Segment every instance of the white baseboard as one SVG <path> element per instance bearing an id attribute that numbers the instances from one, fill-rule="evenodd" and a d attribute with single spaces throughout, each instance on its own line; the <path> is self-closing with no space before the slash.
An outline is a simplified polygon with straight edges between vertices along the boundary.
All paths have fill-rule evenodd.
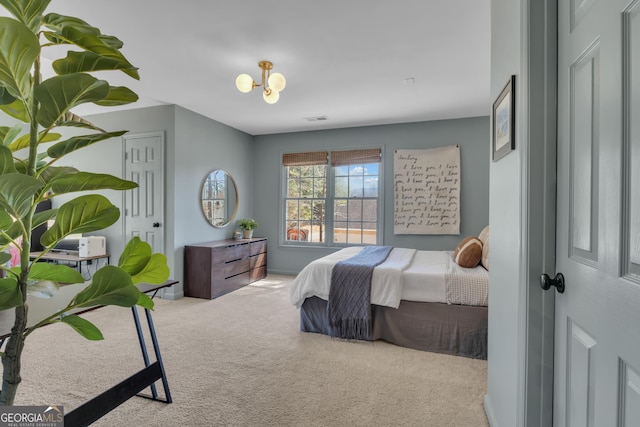
<path id="1" fill-rule="evenodd" d="M 495 419 L 494 412 L 488 395 L 485 395 L 484 401 L 484 405 L 485 413 L 486 413 L 489 424 L 492 427 L 499 427 L 496 420 Z"/>

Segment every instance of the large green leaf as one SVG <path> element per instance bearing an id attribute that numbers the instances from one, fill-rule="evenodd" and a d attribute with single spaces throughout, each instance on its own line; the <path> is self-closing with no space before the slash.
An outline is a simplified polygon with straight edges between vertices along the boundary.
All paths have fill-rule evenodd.
<path id="1" fill-rule="evenodd" d="M 15 19 L 4 17 L 0 17 L 0 86 L 4 87 L 12 97 L 24 100 L 30 96 L 31 82 L 31 77 L 30 72 L 35 61 L 40 51 L 40 46 L 36 35 L 23 24 Z"/>
<path id="2" fill-rule="evenodd" d="M 15 307 L 22 304 L 23 300 L 22 295 L 19 289 L 18 284 L 16 278 L 6 278 L 0 279 L 0 310 L 3 310 Z"/>
<path id="3" fill-rule="evenodd" d="M 12 103 L 17 99 L 11 95 L 4 87 L 0 86 L 0 105 L 7 105 Z"/>
<path id="4" fill-rule="evenodd" d="M 49 13 L 44 16 L 42 24 L 47 28 L 60 33 L 66 27 L 74 27 L 84 33 L 98 35 L 101 33 L 99 29 L 90 25 L 85 21 L 79 18 L 53 13 Z"/>
<path id="5" fill-rule="evenodd" d="M 151 246 L 146 242 L 142 241 L 139 237 L 133 237 L 128 243 L 119 259 L 118 266 L 130 274 L 134 283 L 143 283 L 160 284 L 167 280 L 170 274 L 170 270 L 166 262 L 166 257 L 162 254 L 153 254 Z"/>
<path id="6" fill-rule="evenodd" d="M 9 229 L 13 224 L 13 218 L 4 210 L 0 210 L 0 230 L 4 231 L 5 230 Z"/>
<path id="7" fill-rule="evenodd" d="M 164 282 L 169 278 L 170 270 L 167 264 L 165 255 L 159 253 L 155 253 L 151 257 L 143 269 L 137 274 L 132 276 L 133 283 L 141 283 L 160 284 Z"/>
<path id="8" fill-rule="evenodd" d="M 0 207 L 3 208 L 10 214 L 16 218 L 21 218 L 28 213 L 31 207 L 32 197 L 42 188 L 43 184 L 37 179 L 30 176 L 17 173 L 10 173 L 2 176 L 0 183 Z"/>
<path id="9" fill-rule="evenodd" d="M 69 127 L 86 128 L 96 130 L 103 133 L 106 133 L 106 131 L 98 127 L 92 123 L 85 119 L 69 111 L 62 115 L 56 125 L 56 126 L 61 127 Z"/>
<path id="10" fill-rule="evenodd" d="M 154 305 L 153 301 L 150 296 L 146 294 L 141 292 L 140 297 L 136 304 L 137 305 L 142 307 L 146 309 L 152 310 L 154 309 Z"/>
<path id="11" fill-rule="evenodd" d="M 109 85 L 107 81 L 97 79 L 89 74 L 83 73 L 74 73 L 74 74 L 55 76 L 44 81 L 36 87 L 35 94 L 36 98 L 40 101 L 40 109 L 38 110 L 37 119 L 39 124 L 46 128 L 50 128 L 59 121 L 62 116 L 71 109 L 83 103 L 98 101 L 108 96 L 109 90 Z"/>
<path id="12" fill-rule="evenodd" d="M 29 28 L 34 34 L 40 27 L 42 15 L 50 2 L 50 0 L 30 0 L 26 1 L 14 0 L 0 0 L 0 4 L 12 14 L 17 19 Z"/>
<path id="13" fill-rule="evenodd" d="M 0 109 L 8 115 L 21 121 L 25 123 L 30 123 L 29 113 L 23 101 L 19 99 L 15 99 L 12 103 L 4 105 L 0 105 Z"/>
<path id="14" fill-rule="evenodd" d="M 116 37 L 102 34 L 100 30 L 77 18 L 51 13 L 46 16 L 43 23 L 46 27 L 54 31 L 53 33 L 45 31 L 43 33 L 46 38 L 54 43 L 59 43 L 74 44 L 77 46 L 100 55 L 125 58 L 119 51 L 123 46 L 123 42 Z"/>
<path id="15" fill-rule="evenodd" d="M 46 223 L 50 220 L 54 218 L 57 214 L 58 209 L 49 209 L 47 210 L 43 210 L 39 212 L 34 213 L 32 221 L 32 230 L 39 226 Z M 22 228 L 20 227 L 20 223 L 17 221 L 10 224 L 9 223 L 9 227 L 5 228 L 0 227 L 1 230 L 2 228 L 10 238 L 15 240 L 17 238 L 22 234 Z M 8 244 L 11 240 L 7 239 L 3 236 L 0 236 L 0 246 Z M 2 219 L 2 214 L 4 211 L 0 210 L 0 219 Z"/>
<path id="16" fill-rule="evenodd" d="M 76 168 L 68 166 L 54 167 L 56 166 L 49 166 L 39 171 L 39 178 L 46 184 L 48 184 L 55 179 L 60 178 L 66 175 L 72 175 L 78 172 Z"/>
<path id="17" fill-rule="evenodd" d="M 57 44 L 73 44 L 87 51 L 89 51 L 101 56 L 117 58 L 123 61 L 128 62 L 119 50 L 123 47 L 123 42 L 116 37 L 101 34 L 99 29 L 91 26 L 85 22 L 75 18 L 51 13 L 47 15 L 44 20 L 43 24 L 54 32 L 43 31 L 43 35 L 50 41 Z M 128 68 L 135 68 L 129 64 Z"/>
<path id="18" fill-rule="evenodd" d="M 93 276 L 92 283 L 87 288 L 76 295 L 72 302 L 72 306 L 83 307 L 89 307 L 99 305 L 114 305 L 126 307 L 130 307 L 136 304 L 140 297 L 140 291 L 133 284 L 130 275 L 123 270 L 115 266 L 108 265 L 97 271 Z"/>
<path id="19" fill-rule="evenodd" d="M 3 141 L 3 145 L 7 145 L 8 144 L 4 143 L 5 138 L 7 134 L 11 129 L 10 127 L 6 126 L 0 126 L 0 140 L 2 140 Z"/>
<path id="20" fill-rule="evenodd" d="M 51 183 L 51 188 L 56 195 L 73 192 L 105 189 L 120 190 L 126 190 L 138 187 L 137 183 L 120 179 L 111 175 L 105 174 L 99 174 L 87 172 L 79 172 L 72 175 L 66 175 L 60 178 L 54 179 Z"/>
<path id="21" fill-rule="evenodd" d="M 97 194 L 81 196 L 63 204 L 58 210 L 54 224 L 42 235 L 41 241 L 44 246 L 49 247 L 53 245 L 69 234 L 89 232 L 103 229 L 115 223 L 118 219 L 120 215 L 119 209 L 113 205 L 106 197 Z"/>
<path id="22" fill-rule="evenodd" d="M 85 338 L 91 340 L 103 340 L 104 338 L 100 330 L 93 324 L 84 318 L 76 315 L 67 315 L 62 317 L 61 321 L 66 324 L 70 326 L 77 332 Z"/>
<path id="23" fill-rule="evenodd" d="M 147 264 L 152 254 L 152 247 L 146 242 L 142 241 L 139 237 L 135 236 L 128 242 L 121 255 L 118 262 L 118 266 L 133 276 L 141 272 Z"/>
<path id="24" fill-rule="evenodd" d="M 25 134 L 19 138 L 9 145 L 10 150 L 14 152 L 18 151 L 25 148 L 28 148 L 30 144 L 30 134 Z M 53 132 L 46 134 L 42 131 L 39 136 L 39 143 L 44 143 L 56 141 L 63 135 Z"/>
<path id="25" fill-rule="evenodd" d="M 2 141 L 2 145 L 9 146 L 22 131 L 23 127 L 20 123 L 10 128 L 5 126 L 0 127 L 0 138 Z"/>
<path id="26" fill-rule="evenodd" d="M 138 99 L 138 95 L 134 92 L 126 87 L 110 87 L 108 96 L 101 100 L 94 103 L 97 105 L 104 106 L 108 107 L 124 105 L 136 102 Z"/>
<path id="27" fill-rule="evenodd" d="M 36 158 L 36 171 L 41 170 L 49 164 L 49 161 L 44 159 L 47 159 L 48 157 L 45 152 L 38 152 Z"/>
<path id="28" fill-rule="evenodd" d="M 88 146 L 100 141 L 120 136 L 126 133 L 128 131 L 117 131 L 113 132 L 107 132 L 99 134 L 86 135 L 73 137 L 65 141 L 59 142 L 52 146 L 46 151 L 50 158 L 59 158 L 77 150 Z"/>
<path id="29" fill-rule="evenodd" d="M 139 75 L 137 69 L 131 65 L 128 61 L 124 61 L 118 57 L 99 55 L 93 52 L 85 51 L 83 52 L 69 51 L 67 57 L 54 61 L 52 65 L 57 74 L 68 74 L 78 72 L 88 72 L 114 70 L 120 70 L 132 77 L 139 80 Z"/>
<path id="30" fill-rule="evenodd" d="M 51 219 L 55 218 L 57 214 L 58 209 L 50 209 L 36 212 L 33 217 L 32 224 L 33 228 L 37 227 L 47 222 Z"/>
<path id="31" fill-rule="evenodd" d="M 16 239 L 22 235 L 22 228 L 20 227 L 20 223 L 16 220 L 9 228 L 4 230 L 4 235 L 0 235 L 0 247 L 4 247 L 16 240 Z"/>
<path id="32" fill-rule="evenodd" d="M 9 261 L 11 260 L 12 256 L 10 253 L 6 252 L 0 252 L 0 264 L 5 264 Z"/>
<path id="33" fill-rule="evenodd" d="M 78 271 L 68 266 L 59 264 L 53 264 L 41 262 L 33 263 L 29 272 L 29 280 L 38 281 L 50 281 L 62 283 L 84 283 L 84 278 Z"/>
<path id="34" fill-rule="evenodd" d="M 17 169 L 15 167 L 13 156 L 11 150 L 3 145 L 0 145 L 0 175 L 3 175 L 11 173 L 17 173 Z"/>

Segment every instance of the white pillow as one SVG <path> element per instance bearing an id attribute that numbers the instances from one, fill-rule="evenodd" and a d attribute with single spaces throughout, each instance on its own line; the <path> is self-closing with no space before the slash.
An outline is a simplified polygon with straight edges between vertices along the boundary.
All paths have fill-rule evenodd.
<path id="1" fill-rule="evenodd" d="M 490 228 L 488 224 L 481 232 L 478 237 L 482 244 L 482 248 L 481 263 L 485 269 L 489 270 L 489 240 Z"/>

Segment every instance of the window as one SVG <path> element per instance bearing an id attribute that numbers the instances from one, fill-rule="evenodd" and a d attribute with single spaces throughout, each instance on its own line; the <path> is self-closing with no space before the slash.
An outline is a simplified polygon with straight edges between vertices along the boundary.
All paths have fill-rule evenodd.
<path id="1" fill-rule="evenodd" d="M 283 155 L 283 168 L 285 179 L 284 204 L 284 244 L 303 244 L 328 246 L 343 245 L 381 244 L 380 223 L 378 219 L 380 208 L 380 174 L 381 148 L 326 152 L 287 153 Z"/>

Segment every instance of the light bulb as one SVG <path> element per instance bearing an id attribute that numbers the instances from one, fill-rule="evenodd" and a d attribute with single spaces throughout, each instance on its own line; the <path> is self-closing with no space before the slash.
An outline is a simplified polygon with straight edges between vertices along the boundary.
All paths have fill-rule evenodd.
<path id="1" fill-rule="evenodd" d="M 253 80 L 248 74 L 240 74 L 236 79 L 236 86 L 239 91 L 245 93 L 250 92 L 253 88 L 254 81 Z"/>
<path id="2" fill-rule="evenodd" d="M 278 92 L 282 91 L 285 88 L 286 84 L 286 80 L 284 76 L 280 73 L 274 73 L 269 76 L 268 83 L 269 87 L 277 91 Z"/>
<path id="3" fill-rule="evenodd" d="M 263 92 L 263 97 L 265 101 L 266 102 L 270 104 L 274 104 L 278 101 L 279 97 L 279 92 L 273 89 L 269 88 L 270 89 L 265 89 Z"/>

